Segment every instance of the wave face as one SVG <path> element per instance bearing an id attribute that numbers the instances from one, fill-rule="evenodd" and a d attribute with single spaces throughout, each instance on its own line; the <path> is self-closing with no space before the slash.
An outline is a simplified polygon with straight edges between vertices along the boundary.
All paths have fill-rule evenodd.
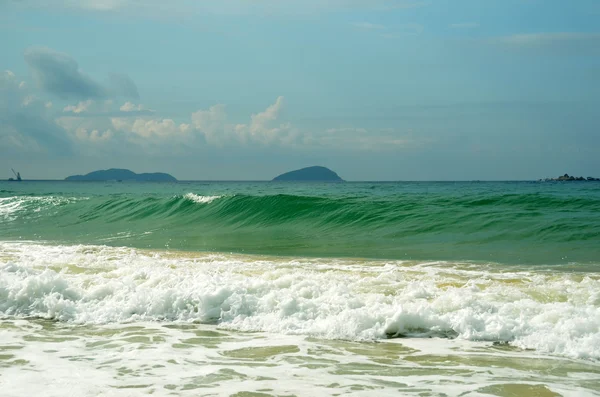
<path id="1" fill-rule="evenodd" d="M 525 264 L 547 264 L 576 263 L 593 267 L 598 261 L 598 243 L 600 239 L 600 184 L 588 183 L 559 184 L 545 183 L 350 183 L 333 186 L 322 184 L 214 183 L 164 184 L 30 183 L 15 185 L 6 183 L 0 184 L 0 240 L 41 240 L 69 244 L 103 244 L 158 249 L 168 248 L 189 251 L 209 251 L 284 255 L 439 260 L 470 260 Z"/>

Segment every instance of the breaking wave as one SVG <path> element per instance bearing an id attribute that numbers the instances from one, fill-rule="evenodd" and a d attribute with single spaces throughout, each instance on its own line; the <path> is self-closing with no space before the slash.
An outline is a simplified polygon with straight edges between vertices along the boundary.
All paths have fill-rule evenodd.
<path id="1" fill-rule="evenodd" d="M 506 194 L 493 191 L 475 195 L 435 194 L 316 196 L 289 194 L 250 195 L 246 194 L 202 195 L 191 192 L 177 196 L 114 194 L 84 198 L 56 196 L 15 196 L 0 198 L 0 238 L 40 239 L 64 243 L 93 243 L 112 240 L 122 245 L 143 248 L 167 248 L 191 251 L 210 251 L 289 255 L 334 256 L 355 256 L 398 259 L 485 260 L 507 263 L 595 263 L 597 256 L 596 244 L 600 237 L 600 197 L 596 194 L 579 196 L 534 193 Z"/>
<path id="2" fill-rule="evenodd" d="M 0 243 L 0 313 L 4 316 L 29 317 L 33 316 L 81 324 L 100 324 L 147 321 L 194 322 L 215 324 L 226 329 L 306 335 L 332 339 L 373 340 L 394 337 L 447 337 L 478 341 L 508 342 L 514 346 L 558 355 L 595 360 L 600 360 L 600 277 L 575 273 L 533 272 L 446 262 L 389 262 L 323 259 L 276 259 L 231 255 L 197 255 L 138 251 L 133 249 L 96 246 L 48 246 L 18 243 Z"/>

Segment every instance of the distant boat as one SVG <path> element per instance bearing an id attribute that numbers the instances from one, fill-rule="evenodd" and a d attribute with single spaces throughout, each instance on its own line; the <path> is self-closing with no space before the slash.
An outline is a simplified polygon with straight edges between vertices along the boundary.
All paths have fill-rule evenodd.
<path id="1" fill-rule="evenodd" d="M 22 181 L 22 179 L 20 175 L 20 172 L 15 172 L 15 170 L 11 168 L 12 171 L 16 178 L 11 178 L 7 179 L 10 181 L 14 181 L 18 182 Z"/>

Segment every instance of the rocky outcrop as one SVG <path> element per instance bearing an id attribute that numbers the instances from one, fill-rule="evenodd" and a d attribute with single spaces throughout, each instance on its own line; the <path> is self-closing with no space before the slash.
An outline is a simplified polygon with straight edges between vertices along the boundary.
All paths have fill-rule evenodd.
<path id="1" fill-rule="evenodd" d="M 564 176 L 560 176 L 556 178 L 548 178 L 541 180 L 544 181 L 600 181 L 600 178 L 588 177 L 587 178 L 581 177 L 577 177 L 571 176 L 567 174 L 562 175 Z"/>

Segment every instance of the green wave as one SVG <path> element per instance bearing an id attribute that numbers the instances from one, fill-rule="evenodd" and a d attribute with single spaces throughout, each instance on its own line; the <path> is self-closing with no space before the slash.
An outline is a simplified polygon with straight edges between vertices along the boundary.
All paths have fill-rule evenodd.
<path id="1" fill-rule="evenodd" d="M 380 258 L 485 260 L 526 263 L 559 263 L 573 261 L 598 262 L 597 246 L 600 241 L 600 197 L 596 195 L 557 195 L 536 193 L 508 194 L 492 192 L 471 195 L 419 193 L 386 195 L 352 194 L 337 196 L 316 196 L 292 194 L 270 194 L 260 195 L 234 194 L 212 197 L 189 194 L 172 196 L 123 194 L 86 197 L 72 197 L 57 195 L 36 196 L 26 195 L 0 198 L 0 239 L 39 239 L 72 243 L 100 243 L 148 248 L 169 248 L 185 250 L 226 251 L 281 255 L 352 256 Z"/>

